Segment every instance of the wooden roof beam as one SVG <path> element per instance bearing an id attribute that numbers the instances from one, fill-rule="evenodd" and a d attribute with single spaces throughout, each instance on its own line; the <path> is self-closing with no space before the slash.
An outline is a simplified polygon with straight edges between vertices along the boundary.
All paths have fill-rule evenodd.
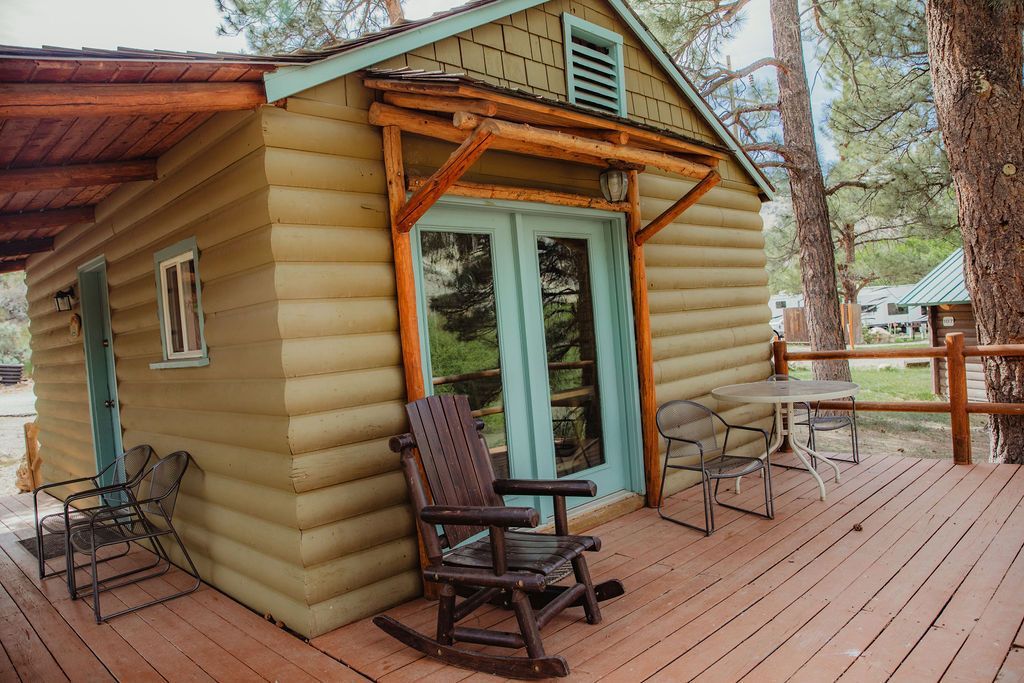
<path id="1" fill-rule="evenodd" d="M 478 125 L 492 124 L 496 135 L 500 138 L 524 144 L 539 144 L 566 152 L 581 154 L 606 160 L 653 166 L 669 172 L 696 179 L 702 179 L 712 171 L 711 167 L 657 151 L 629 146 L 622 146 L 600 140 L 580 137 L 548 129 L 494 119 L 481 119 L 473 114 L 458 112 L 453 115 L 453 125 L 457 128 L 471 128 Z"/>
<path id="2" fill-rule="evenodd" d="M 134 160 L 15 169 L 0 170 L 0 192 L 17 192 L 95 186 L 143 180 L 152 180 L 156 178 L 156 159 L 151 159 Z"/>
<path id="3" fill-rule="evenodd" d="M 386 92 L 383 98 L 386 103 L 395 106 L 414 109 L 452 114 L 457 111 L 466 111 L 488 117 L 494 116 L 498 110 L 497 104 L 486 100 L 458 97 L 444 97 L 415 94 Z"/>
<path id="4" fill-rule="evenodd" d="M 0 262 L 0 274 L 25 270 L 27 259 L 18 259 L 15 260 Z"/>
<path id="5" fill-rule="evenodd" d="M 370 105 L 368 121 L 373 125 L 384 126 L 394 126 L 405 132 L 439 139 L 459 144 L 469 137 L 471 131 L 457 129 L 452 124 L 452 120 L 381 103 L 374 103 Z M 587 155 L 570 153 L 540 144 L 534 143 L 526 144 L 510 140 L 497 139 L 491 145 L 492 149 L 547 158 L 555 158 L 578 163 L 600 167 L 608 167 L 607 163 L 604 159 Z"/>
<path id="6" fill-rule="evenodd" d="M 640 246 L 677 218 L 688 208 L 697 203 L 702 196 L 720 182 L 721 177 L 717 171 L 712 170 L 676 202 L 634 235 L 634 244 Z"/>
<path id="7" fill-rule="evenodd" d="M 617 130 L 627 132 L 634 142 L 657 145 L 675 153 L 692 154 L 722 160 L 729 158 L 729 154 L 709 146 L 683 140 L 678 137 L 649 130 L 620 121 L 582 112 L 557 104 L 512 95 L 462 83 L 432 83 L 403 81 L 396 79 L 368 78 L 363 83 L 369 88 L 390 92 L 415 93 L 431 97 L 443 96 L 486 100 L 498 104 L 500 118 L 510 118 L 505 113 L 525 112 L 560 119 L 558 126 Z"/>
<path id="8" fill-rule="evenodd" d="M 583 208 L 589 208 L 617 212 L 629 211 L 629 202 L 612 202 L 599 197 L 564 192 L 542 188 L 500 185 L 459 180 L 448 189 L 448 194 L 467 197 L 516 201 L 525 201 Z M 410 190 L 415 191 L 424 185 L 427 179 L 421 176 L 409 176 L 408 183 Z"/>
<path id="9" fill-rule="evenodd" d="M 211 112 L 252 109 L 266 102 L 263 86 L 261 82 L 180 82 L 176 83 L 134 83 L 130 84 L 66 83 L 47 84 L 27 83 L 0 83 L 0 117 L 49 118 Z"/>
<path id="10" fill-rule="evenodd" d="M 453 152 L 445 163 L 413 193 L 399 211 L 396 220 L 396 228 L 401 233 L 408 233 L 415 224 L 429 209 L 484 153 L 493 143 L 495 134 L 493 125 L 484 124 L 475 129 L 469 137 Z"/>
<path id="11" fill-rule="evenodd" d="M 51 236 L 47 238 L 40 238 L 0 242 L 0 257 L 21 256 L 41 252 L 52 251 L 54 247 L 54 240 Z"/>
<path id="12" fill-rule="evenodd" d="M 7 233 L 67 226 L 74 224 L 95 221 L 94 206 L 73 207 L 73 208 L 0 214 L 0 233 Z"/>

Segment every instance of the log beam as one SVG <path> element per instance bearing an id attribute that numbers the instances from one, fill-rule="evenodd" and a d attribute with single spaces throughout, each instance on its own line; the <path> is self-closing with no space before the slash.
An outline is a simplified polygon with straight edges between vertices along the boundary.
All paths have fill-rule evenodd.
<path id="1" fill-rule="evenodd" d="M 52 251 L 54 246 L 54 241 L 52 237 L 40 238 L 0 242 L 0 257 L 24 256 L 29 254 Z"/>
<path id="2" fill-rule="evenodd" d="M 447 189 L 447 193 L 458 196 L 515 201 L 526 201 L 582 208 L 589 208 L 617 212 L 629 211 L 629 202 L 611 202 L 602 198 L 538 188 L 500 185 L 459 180 Z M 427 179 L 421 176 L 410 176 L 408 180 L 409 190 L 415 191 L 421 188 Z"/>
<path id="3" fill-rule="evenodd" d="M 389 92 L 384 94 L 384 102 L 394 106 L 427 111 L 451 114 L 458 111 L 465 111 L 491 118 L 499 111 L 496 103 L 485 100 L 459 97 L 444 97 L 407 93 L 393 93 Z"/>
<path id="4" fill-rule="evenodd" d="M 179 83 L 134 83 L 130 84 L 66 83 L 45 84 L 31 83 L 0 83 L 0 117 L 47 118 L 211 112 L 252 109 L 266 102 L 262 82 L 183 82 Z"/>
<path id="5" fill-rule="evenodd" d="M 475 129 L 471 135 L 454 151 L 446 161 L 403 205 L 396 218 L 396 229 L 402 233 L 408 233 L 414 225 L 445 192 L 483 155 L 493 142 L 495 134 L 494 126 L 486 124 Z"/>
<path id="6" fill-rule="evenodd" d="M 96 186 L 135 181 L 156 179 L 156 159 L 142 159 L 136 160 L 40 167 L 17 169 L 0 170 L 0 192 L 15 192 Z"/>
<path id="7" fill-rule="evenodd" d="M 499 105 L 499 117 L 506 118 L 545 120 L 545 125 L 619 130 L 627 132 L 634 141 L 679 153 L 700 155 L 721 160 L 729 158 L 729 153 L 694 142 L 682 140 L 677 137 L 652 131 L 572 109 L 556 104 L 516 96 L 462 83 L 431 83 L 402 81 L 397 79 L 368 78 L 363 81 L 368 88 L 390 92 L 416 93 L 433 97 L 446 96 L 488 100 Z"/>
<path id="8" fill-rule="evenodd" d="M 84 206 L 62 209 L 0 214 L 0 233 L 8 233 L 65 226 L 85 222 L 91 222 L 95 220 L 94 206 Z"/>
<path id="9" fill-rule="evenodd" d="M 452 124 L 451 120 L 381 103 L 374 103 L 370 106 L 368 120 L 372 125 L 385 126 L 395 126 L 404 132 L 425 136 L 460 144 L 469 136 L 471 131 L 456 129 Z M 493 142 L 492 149 L 550 159 L 554 158 L 603 168 L 609 165 L 603 159 L 581 154 L 572 154 L 540 144 L 528 144 L 498 139 Z"/>
<path id="10" fill-rule="evenodd" d="M 702 196 L 720 182 L 721 177 L 717 171 L 712 170 L 676 202 L 654 219 L 645 227 L 633 236 L 637 245 L 642 245 L 661 230 L 675 220 L 687 209 L 697 203 Z"/>
<path id="11" fill-rule="evenodd" d="M 584 155 L 600 159 L 652 166 L 670 172 L 694 179 L 703 179 L 713 171 L 711 167 L 662 152 L 631 146 L 621 146 L 601 140 L 580 137 L 548 129 L 496 119 L 482 119 L 471 114 L 458 112 L 453 115 L 453 126 L 460 129 L 474 124 L 481 125 L 492 124 L 495 135 L 502 139 L 526 144 L 539 144 L 565 152 Z"/>
<path id="12" fill-rule="evenodd" d="M 20 271 L 25 270 L 27 259 L 19 259 L 15 260 L 0 262 L 0 274 Z"/>

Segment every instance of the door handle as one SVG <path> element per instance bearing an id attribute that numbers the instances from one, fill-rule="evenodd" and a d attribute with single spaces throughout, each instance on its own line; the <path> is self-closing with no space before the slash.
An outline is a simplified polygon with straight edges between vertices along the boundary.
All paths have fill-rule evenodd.
<path id="1" fill-rule="evenodd" d="M 104 406 L 108 408 L 113 408 L 114 406 L 114 401 L 110 399 L 104 401 Z"/>

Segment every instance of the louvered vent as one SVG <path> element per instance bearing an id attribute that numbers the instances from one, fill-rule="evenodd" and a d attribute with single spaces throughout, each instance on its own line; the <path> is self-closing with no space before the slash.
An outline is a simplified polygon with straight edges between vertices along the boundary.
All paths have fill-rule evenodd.
<path id="1" fill-rule="evenodd" d="M 626 115 L 625 94 L 623 84 L 622 45 L 621 36 L 600 27 L 581 20 L 570 14 L 564 14 L 563 18 L 565 34 L 568 94 L 571 102 L 622 116 Z"/>

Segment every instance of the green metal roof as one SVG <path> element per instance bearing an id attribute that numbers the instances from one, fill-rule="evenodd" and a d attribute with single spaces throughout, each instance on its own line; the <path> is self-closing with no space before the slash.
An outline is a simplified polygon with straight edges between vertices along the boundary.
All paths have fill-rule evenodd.
<path id="1" fill-rule="evenodd" d="M 971 299 L 966 287 L 963 264 L 963 248 L 954 252 L 917 283 L 914 288 L 898 302 L 902 305 L 921 305 L 926 306 L 944 304 L 970 303 Z"/>

